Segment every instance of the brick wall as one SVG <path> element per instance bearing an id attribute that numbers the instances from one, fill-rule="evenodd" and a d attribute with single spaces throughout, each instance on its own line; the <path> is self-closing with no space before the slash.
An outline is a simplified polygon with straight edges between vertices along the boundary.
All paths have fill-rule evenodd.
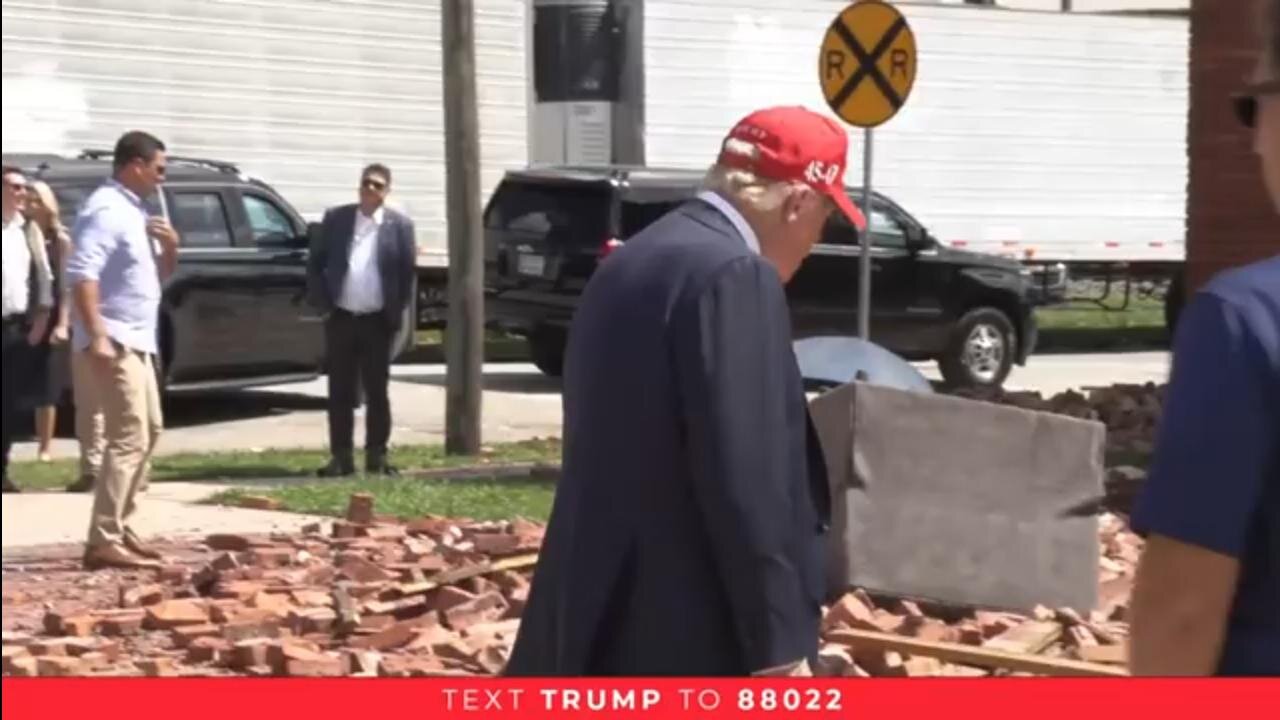
<path id="1" fill-rule="evenodd" d="M 1252 0 L 1192 0 L 1190 76 L 1188 234 L 1188 290 L 1193 290 L 1222 269 L 1247 263 L 1280 252 L 1280 218 L 1266 195 L 1258 161 L 1251 148 L 1252 136 L 1237 123 L 1229 103 L 1229 96 L 1247 80 L 1256 62 L 1258 42 L 1255 29 L 1258 17 Z"/>

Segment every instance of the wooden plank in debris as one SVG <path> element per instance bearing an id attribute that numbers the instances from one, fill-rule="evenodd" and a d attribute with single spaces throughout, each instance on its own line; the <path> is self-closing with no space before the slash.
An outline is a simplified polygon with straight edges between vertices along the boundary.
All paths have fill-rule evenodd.
<path id="1" fill-rule="evenodd" d="M 1077 651 L 1081 659 L 1087 662 L 1120 665 L 1126 665 L 1128 661 L 1127 645 L 1118 644 L 1114 645 L 1102 645 L 1082 647 Z"/>
<path id="2" fill-rule="evenodd" d="M 1013 653 L 1036 655 L 1043 652 L 1063 635 L 1063 626 L 1056 622 L 1031 620 L 1022 623 L 984 642 L 983 647 Z"/>
<path id="3" fill-rule="evenodd" d="M 435 575 L 425 582 L 409 584 L 399 586 L 399 595 L 404 596 L 422 594 L 443 586 L 456 584 L 471 578 L 504 571 L 522 569 L 535 566 L 538 558 L 537 553 L 532 553 L 442 572 Z"/>
<path id="4" fill-rule="evenodd" d="M 928 641 L 882 633 L 860 630 L 837 630 L 826 634 L 825 640 L 855 648 L 898 652 L 906 655 L 933 657 L 951 663 L 1053 676 L 1094 677 L 1123 677 L 1129 675 L 1124 669 L 1102 664 L 1059 658 L 1050 658 L 983 647 L 976 647 L 950 643 Z"/>

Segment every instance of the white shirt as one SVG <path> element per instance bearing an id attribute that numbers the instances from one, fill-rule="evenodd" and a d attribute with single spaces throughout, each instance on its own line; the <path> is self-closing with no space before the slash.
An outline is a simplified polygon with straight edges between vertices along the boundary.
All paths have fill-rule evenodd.
<path id="1" fill-rule="evenodd" d="M 758 255 L 761 251 L 757 235 L 745 218 L 732 203 L 719 194 L 713 191 L 704 191 L 698 195 L 698 198 L 710 204 L 724 214 L 738 232 L 751 251 Z"/>
<path id="2" fill-rule="evenodd" d="M 353 313 L 370 313 L 382 310 L 384 302 L 378 262 L 378 237 L 385 215 L 383 208 L 378 208 L 370 218 L 357 208 L 354 232 L 348 260 L 348 268 L 341 296 L 338 300 L 339 307 Z"/>
<path id="3" fill-rule="evenodd" d="M 21 214 L 15 214 L 14 219 L 3 226 L 3 254 L 1 259 L 3 276 L 3 317 L 27 313 L 30 298 L 29 291 L 31 256 L 25 233 L 25 220 Z"/>

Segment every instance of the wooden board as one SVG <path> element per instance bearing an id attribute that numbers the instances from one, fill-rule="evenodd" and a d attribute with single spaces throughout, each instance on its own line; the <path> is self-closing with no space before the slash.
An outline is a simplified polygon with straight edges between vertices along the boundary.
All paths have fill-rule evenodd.
<path id="1" fill-rule="evenodd" d="M 825 640 L 854 648 L 892 651 L 908 655 L 934 657 L 947 662 L 1052 676 L 1097 677 L 1125 677 L 1129 674 L 1123 669 L 1112 666 L 1067 659 L 1041 657 L 982 647 L 974 647 L 951 643 L 934 642 L 862 630 L 838 630 L 827 634 Z"/>
<path id="2" fill-rule="evenodd" d="M 536 553 L 531 553 L 438 573 L 426 582 L 401 585 L 398 589 L 401 596 L 422 594 L 443 586 L 456 584 L 468 579 L 502 571 L 522 569 L 535 566 L 539 557 Z"/>
<path id="3" fill-rule="evenodd" d="M 982 645 L 986 648 L 1020 654 L 1039 654 L 1048 648 L 1063 635 L 1063 626 L 1056 622 L 1031 620 L 1022 623 L 990 639 Z"/>

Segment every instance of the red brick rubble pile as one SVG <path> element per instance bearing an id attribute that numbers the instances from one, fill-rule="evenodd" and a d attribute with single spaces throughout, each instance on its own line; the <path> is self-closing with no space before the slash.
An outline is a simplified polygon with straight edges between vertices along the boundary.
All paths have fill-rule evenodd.
<path id="1" fill-rule="evenodd" d="M 318 524 L 301 533 L 264 536 L 212 535 L 200 547 L 186 548 L 191 560 L 157 574 L 85 574 L 69 563 L 59 577 L 13 577 L 5 571 L 4 675 L 97 675 L 420 676 L 497 674 L 506 662 L 528 591 L 528 581 L 542 537 L 542 527 L 530 522 L 478 523 L 431 517 L 405 523 L 373 518 L 371 497 L 355 495 L 347 520 L 336 521 L 326 534 Z M 1025 674 L 1112 674 L 1123 660 L 1128 589 L 1141 542 L 1114 516 L 1102 517 L 1101 609 L 1083 616 L 1071 610 L 1039 609 L 1029 616 L 938 606 L 853 592 L 828 608 L 824 624 L 821 673 L 854 676 Z"/>

